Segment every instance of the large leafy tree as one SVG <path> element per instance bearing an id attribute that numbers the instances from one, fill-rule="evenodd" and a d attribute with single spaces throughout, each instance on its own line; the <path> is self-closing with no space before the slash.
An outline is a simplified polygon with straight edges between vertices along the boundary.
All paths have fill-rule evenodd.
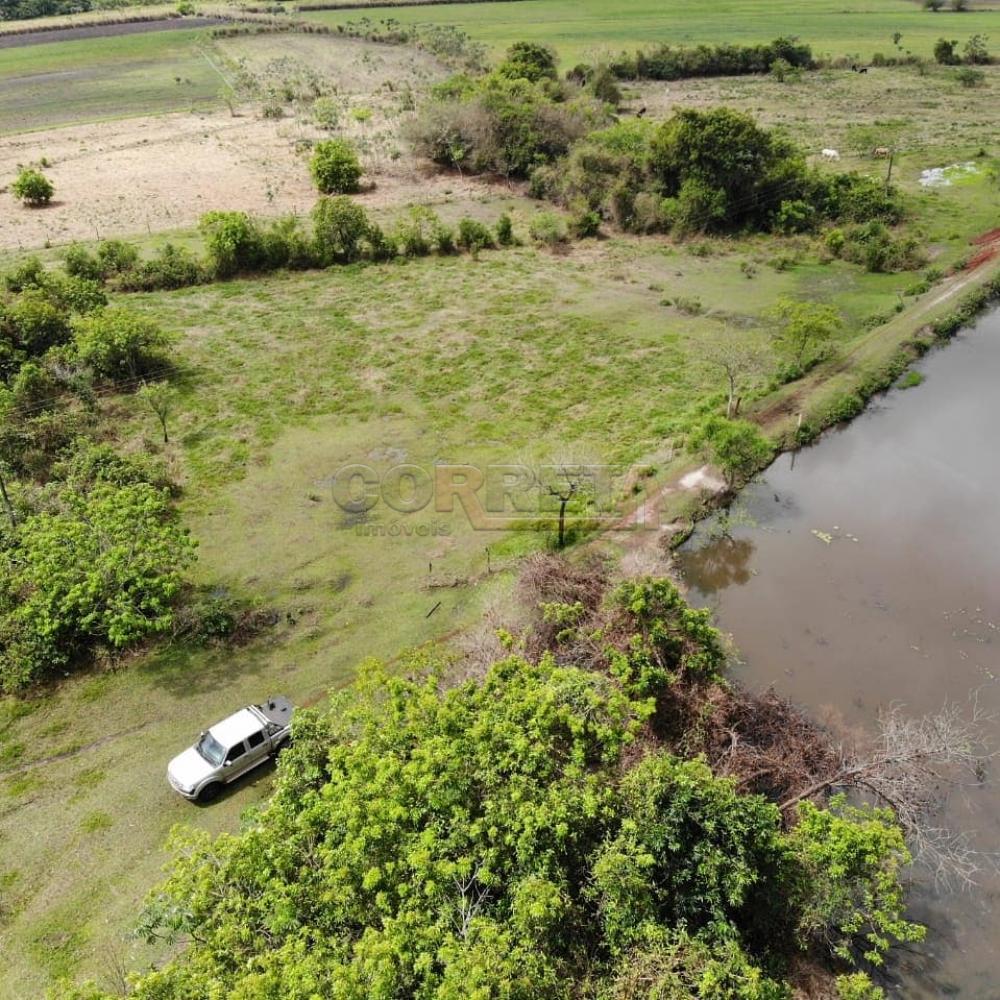
<path id="1" fill-rule="evenodd" d="M 692 109 L 681 110 L 661 127 L 652 142 L 650 163 L 652 172 L 668 197 L 677 197 L 690 217 L 682 220 L 688 229 L 726 228 L 745 224 L 766 225 L 779 201 L 801 196 L 807 185 L 807 173 L 804 160 L 788 143 L 759 126 L 751 116 L 725 107 L 702 112 Z"/>
<path id="2" fill-rule="evenodd" d="M 102 481 L 86 492 L 68 486 L 60 495 L 57 509 L 35 514 L 18 527 L 11 544 L 4 552 L 0 588 L 0 632 L 5 640 L 0 659 L 0 684 L 12 689 L 34 679 L 57 664 L 66 662 L 75 651 L 98 642 L 117 650 L 170 627 L 173 602 L 183 582 L 183 570 L 194 560 L 194 542 L 174 520 L 166 493 L 143 482 L 121 486 Z"/>

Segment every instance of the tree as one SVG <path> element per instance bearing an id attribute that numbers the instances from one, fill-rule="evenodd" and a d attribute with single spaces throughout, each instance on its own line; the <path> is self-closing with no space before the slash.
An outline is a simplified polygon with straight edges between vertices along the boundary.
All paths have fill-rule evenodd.
<path id="1" fill-rule="evenodd" d="M 139 397 L 157 418 L 161 427 L 164 445 L 169 443 L 168 430 L 168 421 L 176 401 L 176 396 L 171 386 L 165 381 L 150 383 L 144 383 L 138 393 Z"/>
<path id="2" fill-rule="evenodd" d="M 765 352 L 740 340 L 737 331 L 727 330 L 724 335 L 705 343 L 704 356 L 711 365 L 723 373 L 727 386 L 727 418 L 732 418 L 738 415 L 743 392 L 747 390 L 765 374 L 769 365 L 769 359 Z"/>
<path id="3" fill-rule="evenodd" d="M 511 80 L 526 80 L 533 83 L 548 79 L 553 81 L 557 79 L 557 66 L 555 52 L 548 46 L 530 42 L 517 42 L 508 49 L 505 58 L 496 71 L 499 75 Z"/>
<path id="4" fill-rule="evenodd" d="M 567 542 L 567 516 L 572 513 L 577 513 L 597 499 L 598 484 L 595 478 L 595 466 L 577 457 L 559 457 L 544 463 L 525 463 L 524 467 L 528 473 L 527 488 L 537 494 L 540 508 L 554 510 L 556 517 L 556 548 L 563 549 Z"/>
<path id="5" fill-rule="evenodd" d="M 796 372 L 819 359 L 841 328 L 842 321 L 836 309 L 831 306 L 786 298 L 781 298 L 769 313 L 778 324 L 773 335 L 773 341 L 777 350 L 787 358 Z"/>
<path id="6" fill-rule="evenodd" d="M 39 207 L 49 204 L 54 193 L 54 186 L 48 178 L 38 170 L 31 168 L 22 168 L 11 187 L 12 193 L 16 199 L 32 207 Z"/>
<path id="7" fill-rule="evenodd" d="M 714 461 L 722 471 L 730 489 L 734 489 L 760 471 L 771 461 L 774 453 L 773 445 L 755 423 L 742 420 L 729 420 L 717 416 L 708 418 L 699 433 L 693 437 L 692 444 L 696 447 L 704 445 L 708 447 Z"/>
<path id="8" fill-rule="evenodd" d="M 121 487 L 106 482 L 96 484 L 87 492 L 68 487 L 60 493 L 58 510 L 31 515 L 19 526 L 14 549 L 6 554 L 6 600 L 0 596 L 0 633 L 13 637 L 10 650 L 0 659 L 0 683 L 8 690 L 35 679 L 97 641 L 119 650 L 148 636 L 165 631 L 173 620 L 172 604 L 181 587 L 184 569 L 194 560 L 195 542 L 174 522 L 166 493 L 144 483 Z"/>
<path id="9" fill-rule="evenodd" d="M 649 158 L 650 169 L 665 195 L 681 199 L 686 228 L 696 231 L 734 226 L 746 222 L 762 228 L 770 225 L 775 194 L 779 191 L 785 199 L 793 200 L 807 189 L 805 161 L 786 141 L 758 126 L 751 116 L 728 108 L 717 108 L 705 112 L 689 109 L 678 112 L 657 130 L 651 144 Z"/>
<path id="10" fill-rule="evenodd" d="M 150 374 L 153 369 L 163 364 L 162 350 L 173 341 L 153 320 L 122 307 L 115 307 L 73 320 L 73 342 L 77 356 L 99 376 L 111 379 L 134 378 Z"/>
<path id="11" fill-rule="evenodd" d="M 318 258 L 325 264 L 354 262 L 360 258 L 362 242 L 369 233 L 370 224 L 364 209 L 346 197 L 323 197 L 315 206 L 312 213 L 314 239 Z"/>
<path id="12" fill-rule="evenodd" d="M 316 144 L 310 163 L 310 170 L 317 187 L 322 194 L 348 194 L 357 192 L 363 171 L 353 146 L 344 139 L 329 139 Z"/>

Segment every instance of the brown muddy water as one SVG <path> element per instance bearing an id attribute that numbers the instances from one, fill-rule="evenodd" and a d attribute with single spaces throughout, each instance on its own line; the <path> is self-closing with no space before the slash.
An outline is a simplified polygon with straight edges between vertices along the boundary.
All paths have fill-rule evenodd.
<path id="1" fill-rule="evenodd" d="M 678 556 L 693 602 L 714 608 L 721 628 L 732 634 L 741 658 L 734 676 L 753 688 L 772 686 L 836 727 L 871 727 L 880 707 L 897 701 L 914 715 L 939 710 L 946 701 L 965 703 L 973 691 L 982 707 L 1000 713 L 1000 309 L 919 364 L 927 380 L 920 386 L 888 393 L 857 420 L 794 456 L 784 455 L 738 503 L 729 539 L 714 538 L 711 522 L 701 528 Z M 1000 998 L 1000 876 L 989 872 L 972 893 L 937 893 L 917 871 L 912 916 L 929 925 L 926 942 L 894 957 L 886 983 L 896 997 Z M 943 820 L 950 828 L 968 830 L 982 851 L 1000 851 L 1000 758 L 984 785 L 952 794 Z M 1000 748 L 1000 722 L 992 734 L 993 749 Z"/>

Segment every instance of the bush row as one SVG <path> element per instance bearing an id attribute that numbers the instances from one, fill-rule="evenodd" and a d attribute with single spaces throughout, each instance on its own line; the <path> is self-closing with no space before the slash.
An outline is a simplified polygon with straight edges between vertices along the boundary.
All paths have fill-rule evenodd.
<path id="1" fill-rule="evenodd" d="M 126 291 L 172 289 L 247 273 L 258 273 L 282 269 L 302 270 L 363 261 L 385 261 L 399 256 L 410 257 L 466 251 L 474 254 L 515 242 L 510 216 L 502 215 L 493 229 L 468 217 L 461 220 L 456 229 L 447 225 L 434 211 L 417 205 L 397 219 L 388 231 L 372 220 L 362 207 L 344 196 L 322 198 L 314 207 L 308 229 L 292 216 L 266 223 L 241 212 L 210 212 L 203 216 L 199 227 L 205 240 L 206 258 L 198 259 L 190 251 L 168 244 L 147 261 L 140 261 L 136 247 L 120 241 L 102 241 L 93 252 L 79 245 L 68 248 L 65 267 L 73 278 Z M 30 266 L 42 269 L 37 260 Z"/>
<path id="2" fill-rule="evenodd" d="M 609 64 L 612 72 L 621 79 L 677 80 L 686 78 L 759 74 L 771 72 L 779 61 L 791 68 L 810 69 L 815 65 L 810 46 L 789 38 L 779 38 L 770 43 L 754 45 L 701 45 L 689 48 L 678 48 L 665 44 L 630 54 L 624 53 Z"/>

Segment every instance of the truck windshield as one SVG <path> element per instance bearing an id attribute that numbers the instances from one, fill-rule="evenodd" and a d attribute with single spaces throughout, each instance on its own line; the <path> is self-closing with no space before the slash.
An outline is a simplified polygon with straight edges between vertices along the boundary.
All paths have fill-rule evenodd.
<path id="1" fill-rule="evenodd" d="M 225 756 L 226 750 L 208 731 L 199 738 L 196 748 L 200 755 L 210 763 L 217 766 L 221 764 Z"/>

